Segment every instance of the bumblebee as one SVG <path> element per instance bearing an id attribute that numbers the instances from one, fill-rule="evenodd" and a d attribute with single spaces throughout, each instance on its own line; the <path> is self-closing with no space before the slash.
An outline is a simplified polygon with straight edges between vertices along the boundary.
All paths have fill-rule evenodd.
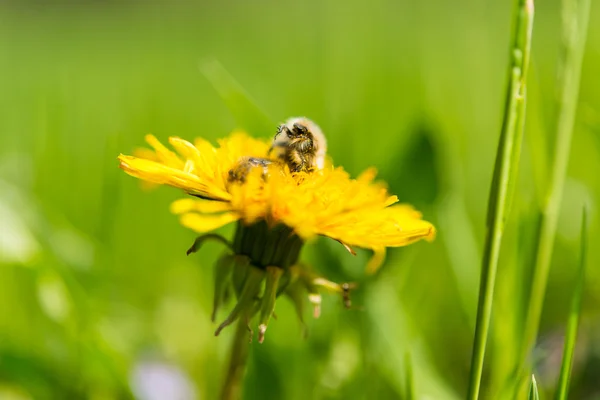
<path id="1" fill-rule="evenodd" d="M 247 176 L 253 168 L 262 167 L 263 172 L 262 174 L 263 178 L 267 176 L 268 172 L 269 165 L 271 165 L 274 161 L 265 158 L 253 157 L 241 157 L 236 163 L 228 172 L 228 183 L 238 182 L 239 183 L 244 183 Z"/>
<path id="2" fill-rule="evenodd" d="M 326 139 L 320 128 L 312 121 L 304 117 L 294 117 L 289 119 L 283 124 L 279 126 L 271 147 L 269 154 L 273 153 L 274 158 L 288 166 L 291 172 L 309 172 L 324 167 L 326 151 Z"/>

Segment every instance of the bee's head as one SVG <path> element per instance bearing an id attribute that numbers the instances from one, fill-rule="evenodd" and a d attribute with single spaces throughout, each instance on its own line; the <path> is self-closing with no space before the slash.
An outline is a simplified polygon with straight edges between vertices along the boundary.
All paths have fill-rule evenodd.
<path id="1" fill-rule="evenodd" d="M 309 129 L 304 124 L 297 122 L 296 122 L 289 128 L 288 129 L 288 137 L 293 138 L 309 138 L 311 134 L 310 133 Z"/>
<path id="2" fill-rule="evenodd" d="M 288 119 L 285 123 L 280 125 L 275 136 L 275 141 L 288 145 L 292 143 L 296 145 L 299 143 L 305 143 L 310 146 L 317 148 L 322 153 L 321 157 L 324 157 L 326 149 L 326 141 L 319 127 L 312 121 L 305 117 L 293 117 Z"/>

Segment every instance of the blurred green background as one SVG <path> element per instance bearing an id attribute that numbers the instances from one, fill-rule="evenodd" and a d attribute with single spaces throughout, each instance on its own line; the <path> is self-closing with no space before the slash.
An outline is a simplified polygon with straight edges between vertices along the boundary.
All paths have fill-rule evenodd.
<path id="1" fill-rule="evenodd" d="M 354 175 L 375 165 L 394 193 L 417 207 L 439 228 L 437 241 L 391 251 L 384 267 L 374 277 L 364 274 L 367 251 L 352 257 L 337 243 L 320 239 L 304 247 L 303 258 L 331 280 L 359 282 L 351 310 L 345 310 L 339 297 L 325 295 L 322 318 L 314 321 L 307 310 L 308 339 L 304 340 L 291 303 L 281 298 L 263 346 L 254 341 L 245 388 L 246 399 L 402 399 L 409 353 L 417 399 L 456 399 L 464 397 L 468 378 L 488 192 L 501 122 L 511 24 L 511 1 L 303 1 L 166 2 L 76 1 L 52 5 L 37 1 L 3 2 L 0 6 L 0 399 L 216 399 L 226 360 L 232 328 L 215 339 L 211 315 L 213 263 L 223 249 L 209 244 L 194 256 L 184 256 L 194 238 L 167 209 L 182 193 L 167 187 L 148 192 L 118 169 L 116 157 L 143 145 L 143 135 L 220 138 L 236 127 L 252 127 L 248 119 L 235 118 L 199 67 L 206 60 L 217 59 L 273 123 L 273 130 L 254 129 L 253 136 L 272 137 L 277 124 L 290 116 L 305 115 L 319 123 L 328 137 L 330 156 Z M 600 399 L 600 269 L 598 202 L 600 191 L 600 7 L 593 6 L 569 174 L 565 190 L 534 370 L 542 389 L 551 394 L 558 375 L 564 328 L 575 275 L 582 204 L 590 209 L 590 249 L 584 308 L 571 389 L 573 399 Z M 543 187 L 554 126 L 556 62 L 560 38 L 559 0 L 537 2 L 526 133 L 519 185 L 503 246 L 483 384 L 485 399 L 502 399 L 507 386 L 514 380 L 531 268 L 531 249 L 539 189 Z"/>

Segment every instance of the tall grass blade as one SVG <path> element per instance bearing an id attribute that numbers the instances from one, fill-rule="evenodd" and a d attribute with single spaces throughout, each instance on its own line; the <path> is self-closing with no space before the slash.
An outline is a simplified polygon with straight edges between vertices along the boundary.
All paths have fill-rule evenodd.
<path id="1" fill-rule="evenodd" d="M 514 150 L 520 148 L 520 144 L 514 143 L 519 139 L 523 118 L 519 113 L 524 112 L 526 74 L 530 53 L 534 9 L 533 0 L 520 0 L 515 10 L 515 29 L 510 53 L 509 76 L 504 115 L 488 206 L 487 232 L 483 256 L 475 333 L 467 398 L 472 400 L 479 398 L 479 393 L 492 307 L 496 273 L 505 221 L 508 214 L 511 183 L 515 178 L 518 160 Z"/>
<path id="2" fill-rule="evenodd" d="M 534 375 L 532 375 L 531 378 L 530 388 L 529 389 L 528 400 L 539 400 L 539 395 L 537 385 L 537 383 Z"/>
<path id="3" fill-rule="evenodd" d="M 559 208 L 562 196 L 567 169 L 579 90 L 580 77 L 590 10 L 590 0 L 563 0 L 563 39 L 560 63 L 560 73 L 558 87 L 558 95 L 556 131 L 556 139 L 550 174 L 550 181 L 546 195 L 542 200 L 541 221 L 532 278 L 532 283 L 525 322 L 524 335 L 521 354 L 521 363 L 526 364 L 529 354 L 535 345 L 544 299 L 557 224 Z"/>
<path id="4" fill-rule="evenodd" d="M 566 400 L 568 396 L 569 382 L 577 336 L 581 308 L 582 304 L 585 276 L 585 271 L 588 239 L 587 212 L 584 206 L 582 220 L 579 267 L 575 290 L 572 299 L 570 312 L 566 332 L 560 376 L 555 398 L 558 400 Z"/>
<path id="5" fill-rule="evenodd" d="M 255 102 L 243 88 L 217 60 L 212 59 L 200 63 L 200 69 L 206 78 L 213 86 L 234 117 L 239 127 L 247 130 L 254 135 L 264 136 L 265 135 L 274 135 L 276 130 L 276 124 L 257 106 Z"/>

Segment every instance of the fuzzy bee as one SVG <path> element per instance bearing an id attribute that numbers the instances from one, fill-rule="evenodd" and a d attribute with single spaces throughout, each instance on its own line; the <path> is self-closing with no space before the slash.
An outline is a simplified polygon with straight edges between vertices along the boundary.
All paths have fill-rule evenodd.
<path id="1" fill-rule="evenodd" d="M 294 117 L 289 119 L 283 124 L 278 127 L 278 131 L 274 138 L 269 154 L 273 153 L 274 158 L 280 161 L 288 166 L 291 172 L 309 172 L 316 169 L 321 169 L 324 167 L 326 151 L 326 140 L 320 128 L 312 121 L 304 117 Z"/>
<path id="2" fill-rule="evenodd" d="M 253 157 L 241 157 L 236 163 L 228 172 L 228 182 L 231 183 L 233 182 L 244 183 L 248 175 L 253 168 L 261 167 L 263 171 L 263 177 L 267 176 L 269 167 L 274 161 L 265 158 Z"/>

